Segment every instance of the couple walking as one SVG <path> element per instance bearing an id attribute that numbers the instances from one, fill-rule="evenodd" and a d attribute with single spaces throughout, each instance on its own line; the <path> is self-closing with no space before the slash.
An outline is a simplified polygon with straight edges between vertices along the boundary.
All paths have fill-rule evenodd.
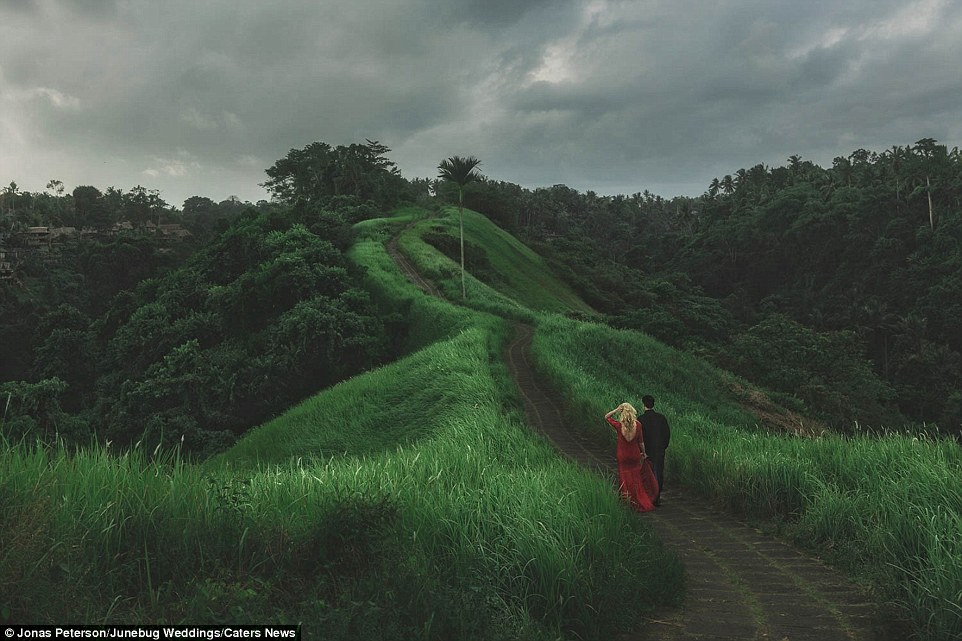
<path id="1" fill-rule="evenodd" d="M 623 403 L 605 415 L 605 419 L 614 427 L 617 434 L 617 455 L 620 491 L 634 509 L 640 512 L 650 511 L 660 504 L 660 493 L 663 485 L 665 452 L 670 441 L 670 430 L 666 418 L 654 410 L 654 397 L 645 394 L 642 399 L 645 412 L 640 416 L 631 404 Z M 618 421 L 612 417 L 619 413 Z"/>

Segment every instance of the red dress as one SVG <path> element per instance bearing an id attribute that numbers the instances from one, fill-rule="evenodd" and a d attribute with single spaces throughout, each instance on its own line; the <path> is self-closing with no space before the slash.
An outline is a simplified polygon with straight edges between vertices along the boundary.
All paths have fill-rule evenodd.
<path id="1" fill-rule="evenodd" d="M 641 425 L 636 420 L 636 435 L 631 441 L 626 440 L 621 431 L 621 423 L 609 417 L 608 421 L 615 429 L 618 441 L 617 446 L 617 456 L 620 490 L 621 494 L 626 498 L 633 509 L 640 512 L 652 511 L 655 507 L 653 501 L 657 493 L 657 483 L 650 464 L 647 460 L 641 461 L 639 440 L 643 438 Z"/>

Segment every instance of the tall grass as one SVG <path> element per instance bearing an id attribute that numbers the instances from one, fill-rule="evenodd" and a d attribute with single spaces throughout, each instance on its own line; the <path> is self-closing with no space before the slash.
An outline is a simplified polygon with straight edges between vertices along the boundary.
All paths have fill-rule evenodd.
<path id="1" fill-rule="evenodd" d="M 358 378 L 318 395 L 310 412 L 294 411 L 253 433 L 249 439 L 202 469 L 170 456 L 154 458 L 139 450 L 117 457 L 98 447 L 71 455 L 62 449 L 7 445 L 0 457 L 4 512 L 0 595 L 15 619 L 31 621 L 88 621 L 255 620 L 259 617 L 308 617 L 325 622 L 317 630 L 333 638 L 356 631 L 359 604 L 373 599 L 381 610 L 411 615 L 405 635 L 419 629 L 427 639 L 482 633 L 483 638 L 550 638 L 564 632 L 598 638 L 625 622 L 624 606 L 636 615 L 680 594 L 680 566 L 618 501 L 608 484 L 558 458 L 508 411 L 490 369 L 489 334 L 476 328 L 431 347 L 374 376 Z M 416 394 L 420 386 L 433 390 L 397 409 L 404 417 L 392 416 L 387 399 L 398 392 Z M 368 442 L 377 431 L 387 431 L 376 448 Z M 263 444 L 289 438 L 292 444 L 270 448 Z"/>
<path id="2" fill-rule="evenodd" d="M 458 237 L 458 223 L 456 211 L 448 207 L 440 216 L 419 218 L 417 222 L 401 232 L 398 238 L 398 247 L 424 276 L 434 282 L 449 300 L 461 306 L 524 322 L 534 322 L 536 312 L 543 311 L 587 315 L 596 314 L 573 290 L 553 275 L 544 262 L 535 252 L 476 212 L 464 210 L 465 240 L 484 249 L 487 258 L 499 277 L 496 283 L 486 283 L 473 277 L 469 263 L 465 279 L 466 296 L 462 298 L 460 265 L 423 240 L 422 235 L 439 229 L 454 237 Z"/>
<path id="3" fill-rule="evenodd" d="M 464 210 L 465 240 L 481 247 L 492 267 L 499 277 L 496 283 L 487 284 L 500 294 L 530 310 L 563 313 L 575 312 L 590 315 L 595 313 L 570 287 L 556 277 L 538 254 L 482 215 L 470 210 Z M 456 208 L 444 208 L 442 216 L 421 221 L 407 236 L 407 240 L 411 241 L 429 231 L 438 229 L 455 238 L 459 236 L 459 224 Z M 420 264 L 435 273 L 445 273 L 439 258 L 436 268 L 425 261 Z M 445 260 L 448 270 L 455 269 L 460 279 L 460 266 Z M 466 267 L 469 272 L 472 267 L 469 263 Z M 407 246 L 412 249 L 413 242 Z"/>
<path id="4" fill-rule="evenodd" d="M 509 327 L 503 319 L 428 299 L 396 274 L 380 241 L 390 220 L 364 223 L 352 255 L 367 268 L 368 284 L 389 313 L 410 314 L 405 359 L 337 385 L 248 434 L 235 448 L 202 466 L 187 464 L 174 454 L 136 450 L 120 456 L 96 446 L 73 453 L 57 447 L 0 442 L 0 615 L 21 622 L 225 622 L 302 621 L 319 637 L 550 639 L 562 637 L 607 638 L 616 630 L 640 624 L 640 616 L 662 603 L 678 603 L 682 592 L 681 565 L 620 502 L 608 483 L 560 459 L 523 425 L 519 404 L 499 356 Z"/>
<path id="5" fill-rule="evenodd" d="M 659 409 L 670 415 L 709 417 L 729 425 L 753 425 L 754 418 L 736 404 L 734 392 L 729 391 L 735 378 L 712 367 L 696 357 L 668 347 L 640 333 L 613 329 L 601 323 L 579 322 L 552 315 L 540 317 L 533 343 L 536 366 L 546 378 L 563 390 L 577 429 L 597 437 L 600 432 L 614 441 L 610 431 L 596 429 L 599 416 L 622 401 L 630 400 L 640 409 L 642 394 L 653 394 L 658 400 Z"/>
<path id="6" fill-rule="evenodd" d="M 4 541 L 0 561 L 0 600 L 8 610 L 5 619 L 50 623 L 69 621 L 103 622 L 131 616 L 154 621 L 159 603 L 168 603 L 171 589 L 184 590 L 186 577 L 201 578 L 216 565 L 246 570 L 241 531 L 229 512 L 216 509 L 216 499 L 199 470 L 170 453 L 152 457 L 139 448 L 118 457 L 99 445 L 69 453 L 62 447 L 3 443 L 0 462 L 2 518 L 0 528 Z"/>
<path id="7" fill-rule="evenodd" d="M 404 210 L 398 217 L 364 221 L 355 225 L 357 240 L 348 252 L 349 258 L 366 269 L 364 284 L 381 312 L 405 327 L 405 333 L 396 349 L 401 356 L 410 353 L 471 326 L 477 321 L 477 315 L 470 311 L 421 294 L 420 290 L 402 275 L 385 248 L 387 240 L 409 223 L 426 215 L 422 210 Z"/>
<path id="8" fill-rule="evenodd" d="M 448 340 L 435 343 L 400 362 L 338 385 L 252 433 L 212 464 L 228 469 L 276 463 L 281 471 L 297 457 L 293 473 L 302 465 L 321 487 L 350 487 L 352 492 L 385 496 L 401 508 L 398 535 L 423 563 L 419 573 L 442 572 L 454 576 L 461 591 L 491 590 L 489 595 L 515 616 L 522 612 L 527 620 L 548 622 L 555 631 L 572 630 L 583 636 L 599 635 L 625 619 L 613 609 L 615 595 L 631 587 L 639 612 L 660 602 L 677 601 L 681 593 L 681 567 L 619 503 L 607 483 L 561 460 L 522 425 L 519 412 L 506 410 L 505 374 L 498 360 L 505 333 L 504 321 L 478 314 L 479 328 L 467 330 Z"/>
<path id="9" fill-rule="evenodd" d="M 918 438 L 896 434 L 843 436 L 829 434 L 813 439 L 770 434 L 755 427 L 750 416 L 737 407 L 727 384 L 731 377 L 641 334 L 549 317 L 539 324 L 534 347 L 539 367 L 570 401 L 574 412 L 588 423 L 622 400 L 637 400 L 645 393 L 652 393 L 672 424 L 672 439 L 667 462 L 668 484 L 684 483 L 732 508 L 756 516 L 780 519 L 797 541 L 812 548 L 870 582 L 882 595 L 907 609 L 923 639 L 945 640 L 962 638 L 962 448 L 955 441 Z"/>

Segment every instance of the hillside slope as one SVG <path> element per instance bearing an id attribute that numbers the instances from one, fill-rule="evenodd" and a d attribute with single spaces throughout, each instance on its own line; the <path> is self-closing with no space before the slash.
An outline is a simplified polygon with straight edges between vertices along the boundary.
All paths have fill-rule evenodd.
<path id="1" fill-rule="evenodd" d="M 920 439 L 898 434 L 880 435 L 868 433 L 844 436 L 818 431 L 818 423 L 779 408 L 745 381 L 637 331 L 615 330 L 598 322 L 583 322 L 553 314 L 520 313 L 500 300 L 498 293 L 479 288 L 469 291 L 465 304 L 536 324 L 532 355 L 544 381 L 558 392 L 574 426 L 588 438 L 610 439 L 610 433 L 592 428 L 604 411 L 625 399 L 636 401 L 645 393 L 653 393 L 674 425 L 669 464 L 670 483 L 687 485 L 720 505 L 776 524 L 783 532 L 873 586 L 880 596 L 902 607 L 924 638 L 953 639 L 962 633 L 962 608 L 957 604 L 962 585 L 962 448 L 950 439 Z M 445 291 L 453 288 L 455 275 L 431 268 L 439 259 L 410 239 L 408 256 L 422 272 L 438 276 Z M 467 241 L 482 244 L 482 237 L 467 233 Z M 498 278 L 511 280 L 504 271 Z"/>
<path id="2" fill-rule="evenodd" d="M 814 547 L 909 612 L 923 638 L 952 639 L 962 628 L 962 616 L 955 597 L 962 589 L 962 574 L 958 570 L 962 547 L 962 488 L 958 480 L 962 465 L 959 444 L 941 441 L 921 442 L 898 436 L 799 437 L 798 432 L 771 431 L 758 417 L 758 392 L 736 377 L 641 334 L 532 310 L 518 300 L 534 300 L 531 281 L 520 280 L 506 269 L 495 276 L 498 290 L 471 276 L 465 305 L 488 312 L 477 315 L 488 345 L 488 369 L 496 382 L 480 401 L 455 395 L 413 404 L 433 418 L 451 402 L 469 414 L 489 401 L 500 407 L 517 407 L 497 360 L 505 329 L 498 316 L 530 322 L 536 326 L 533 354 L 542 377 L 564 397 L 564 410 L 590 438 L 610 438 L 604 430 L 592 430 L 596 417 L 621 400 L 635 400 L 652 391 L 674 427 L 669 466 L 671 483 L 685 484 L 729 509 L 774 521 L 801 544 Z M 466 308 L 423 297 L 393 269 L 383 247 L 386 238 L 401 229 L 398 245 L 420 272 L 435 282 L 450 300 L 460 300 L 460 273 L 455 263 L 421 238 L 444 224 L 410 211 L 407 219 L 371 223 L 352 255 L 368 266 L 373 297 L 409 315 L 418 326 L 425 354 L 446 344 L 449 363 L 460 362 L 468 351 L 456 341 L 471 332 Z M 490 266 L 510 264 L 490 242 L 493 233 L 473 216 L 466 229 L 466 241 L 484 250 Z M 553 494 L 575 472 L 568 470 L 540 490 Z M 532 460 L 525 454 L 508 465 L 524 474 Z M 282 442 L 293 429 L 281 426 L 265 442 Z M 475 362 L 459 375 L 469 380 L 483 369 Z M 572 311 L 570 303 L 550 302 L 543 295 L 540 304 Z M 434 437 L 425 432 L 406 436 L 430 443 Z M 493 418 L 474 425 L 486 431 Z M 316 412 L 305 424 L 320 425 Z M 355 474 L 365 472 L 364 462 L 355 465 Z M 417 380 L 429 381 L 430 367 Z M 336 414 L 351 412 L 349 401 Z M 387 390 L 383 381 L 370 389 Z M 485 509 L 501 510 L 500 502 Z M 451 367 L 436 365 L 438 373 Z M 330 448 L 320 455 L 334 456 Z M 357 450 L 372 451 L 366 444 Z"/>
<path id="3" fill-rule="evenodd" d="M 640 624 L 640 617 L 660 604 L 677 603 L 682 591 L 681 567 L 643 524 L 622 508 L 606 481 L 560 458 L 524 426 L 518 399 L 499 357 L 510 326 L 501 318 L 425 297 L 392 269 L 384 247 L 385 238 L 409 222 L 403 215 L 394 220 L 365 221 L 351 256 L 368 269 L 368 285 L 386 314 L 406 314 L 410 328 L 403 340 L 409 355 L 389 365 L 355 377 L 318 394 L 247 434 L 236 446 L 206 466 L 213 473 L 250 478 L 253 487 L 296 480 L 305 505 L 358 496 L 365 504 L 386 505 L 392 518 L 377 528 L 392 543 L 381 562 L 360 576 L 339 578 L 354 587 L 328 598 L 333 608 L 351 610 L 353 602 L 386 597 L 409 635 L 424 625 L 424 638 L 608 638 L 615 631 Z M 631 613 L 626 619 L 622 610 L 625 593 L 632 593 Z M 348 540 L 361 534 L 349 529 L 342 535 Z"/>
<path id="4" fill-rule="evenodd" d="M 483 292 L 482 298 L 498 299 L 490 292 L 484 292 L 486 286 L 512 303 L 528 310 L 538 312 L 576 313 L 595 316 L 594 310 L 554 274 L 539 255 L 516 238 L 477 212 L 465 209 L 464 218 L 466 253 L 466 269 L 472 286 L 477 287 Z M 418 267 L 428 277 L 439 281 L 446 286 L 445 293 L 452 300 L 460 300 L 459 229 L 457 209 L 445 208 L 440 216 L 431 216 L 418 221 L 399 236 L 399 245 L 405 253 L 419 255 Z M 433 252 L 421 244 L 442 245 L 441 252 Z"/>

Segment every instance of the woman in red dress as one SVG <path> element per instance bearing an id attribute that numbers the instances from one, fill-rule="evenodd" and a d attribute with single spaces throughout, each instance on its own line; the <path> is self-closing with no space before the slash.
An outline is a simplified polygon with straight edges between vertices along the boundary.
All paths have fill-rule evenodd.
<path id="1" fill-rule="evenodd" d="M 657 493 L 657 482 L 646 459 L 641 425 L 637 420 L 637 412 L 633 406 L 628 403 L 623 403 L 605 415 L 606 421 L 614 427 L 617 435 L 617 455 L 620 490 L 621 494 L 626 498 L 633 509 L 640 512 L 646 512 L 654 509 L 653 498 Z M 615 413 L 619 413 L 619 421 L 612 418 Z"/>

